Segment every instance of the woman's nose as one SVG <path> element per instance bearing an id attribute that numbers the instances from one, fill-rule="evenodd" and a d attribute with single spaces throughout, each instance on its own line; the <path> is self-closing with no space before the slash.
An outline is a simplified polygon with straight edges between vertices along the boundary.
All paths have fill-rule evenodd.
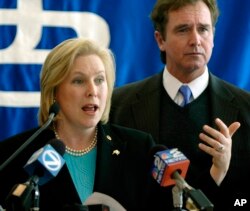
<path id="1" fill-rule="evenodd" d="M 88 84 L 87 95 L 88 96 L 92 96 L 92 97 L 97 95 L 97 91 L 95 83 L 91 82 Z"/>

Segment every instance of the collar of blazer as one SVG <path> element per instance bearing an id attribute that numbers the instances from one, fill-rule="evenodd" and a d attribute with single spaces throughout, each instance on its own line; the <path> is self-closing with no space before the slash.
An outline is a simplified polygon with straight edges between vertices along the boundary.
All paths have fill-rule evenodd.
<path id="1" fill-rule="evenodd" d="M 138 91 L 135 94 L 137 100 L 131 106 L 136 126 L 139 129 L 143 128 L 150 132 L 156 140 L 155 141 L 157 142 L 159 138 L 159 127 L 160 97 L 160 93 L 162 82 L 162 78 L 163 72 L 162 72 L 148 78 L 137 84 Z M 237 117 L 240 109 L 239 105 L 235 101 L 235 94 L 232 93 L 239 91 L 237 88 L 217 77 L 211 73 L 209 73 L 209 84 L 208 86 L 210 95 L 211 103 L 212 108 L 211 109 L 212 120 L 218 117 L 228 125 L 237 120 Z M 234 90 L 234 92 L 231 91 Z"/>
<path id="2" fill-rule="evenodd" d="M 98 135 L 97 152 L 96 167 L 94 187 L 94 191 L 104 192 L 115 186 L 119 187 L 120 183 L 120 179 L 122 175 L 122 171 L 119 169 L 123 168 L 123 150 L 125 146 L 125 143 L 123 143 L 113 134 L 112 129 L 109 125 L 104 125 L 98 124 Z M 66 190 L 60 193 L 62 198 L 66 201 L 68 196 L 65 191 L 67 190 L 67 193 L 71 193 L 71 198 L 80 202 L 80 200 L 75 189 L 72 181 L 70 178 L 70 173 L 65 165 L 59 173 L 56 178 L 58 178 L 52 183 L 56 186 L 61 189 Z M 120 152 L 118 155 L 113 153 L 116 149 Z M 62 188 L 62 184 L 64 184 Z M 67 183 L 64 182 L 67 181 Z"/>
<path id="3" fill-rule="evenodd" d="M 217 77 L 211 73 L 209 73 L 209 84 L 208 86 L 210 95 L 211 103 L 211 109 L 212 119 L 219 118 L 226 124 L 229 125 L 233 122 L 237 120 L 237 118 L 240 108 L 238 104 L 237 104 L 235 100 L 236 98 L 235 94 L 233 94 L 232 90 L 236 91 L 236 93 L 238 88 L 237 88 Z"/>
<path id="4" fill-rule="evenodd" d="M 107 189 L 110 189 L 112 183 L 112 187 L 119 187 L 120 183 L 120 178 L 122 178 L 122 173 L 121 169 L 124 168 L 123 161 L 124 151 L 127 142 L 123 142 L 113 130 L 111 124 L 101 125 L 99 123 L 98 129 L 100 132 L 98 135 L 97 154 L 95 180 L 94 191 L 102 192 Z"/>

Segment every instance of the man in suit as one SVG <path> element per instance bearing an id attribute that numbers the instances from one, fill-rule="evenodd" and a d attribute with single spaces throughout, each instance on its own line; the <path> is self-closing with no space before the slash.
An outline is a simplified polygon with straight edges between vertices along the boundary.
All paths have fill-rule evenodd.
<path id="1" fill-rule="evenodd" d="M 191 163 L 186 179 L 191 186 L 202 189 L 215 206 L 215 210 L 235 210 L 238 206 L 234 203 L 239 199 L 246 199 L 250 202 L 247 186 L 250 174 L 247 169 L 250 165 L 250 94 L 218 78 L 208 70 L 207 65 L 212 54 L 215 26 L 218 16 L 218 11 L 216 0 L 158 0 L 153 9 L 151 16 L 155 29 L 155 38 L 161 53 L 161 58 L 165 66 L 163 71 L 146 79 L 115 89 L 112 100 L 111 121 L 123 125 L 151 133 L 157 143 L 164 144 L 170 148 L 177 147 L 190 159 Z M 182 93 L 182 85 L 188 86 L 188 97 Z M 170 195 L 169 188 L 165 188 L 166 194 Z M 247 203 L 242 209 L 247 209 Z"/>

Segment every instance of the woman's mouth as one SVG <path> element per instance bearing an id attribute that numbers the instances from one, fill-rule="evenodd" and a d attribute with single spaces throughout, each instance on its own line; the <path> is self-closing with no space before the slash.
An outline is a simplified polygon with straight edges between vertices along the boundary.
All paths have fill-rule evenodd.
<path id="1" fill-rule="evenodd" d="M 87 111 L 95 112 L 98 108 L 98 106 L 94 104 L 89 104 L 84 106 L 83 105 L 82 110 Z"/>

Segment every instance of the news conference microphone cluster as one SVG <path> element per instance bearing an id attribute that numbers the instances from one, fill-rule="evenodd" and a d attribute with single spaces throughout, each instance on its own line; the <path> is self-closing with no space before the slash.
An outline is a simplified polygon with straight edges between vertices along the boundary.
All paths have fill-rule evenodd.
<path id="1" fill-rule="evenodd" d="M 34 153 L 27 162 L 24 168 L 30 177 L 27 181 L 21 184 L 16 184 L 12 189 L 6 199 L 7 204 L 6 211 L 29 211 L 39 211 L 39 200 L 40 196 L 39 189 L 39 185 L 45 184 L 57 175 L 65 163 L 63 156 L 65 152 L 65 146 L 61 140 L 54 139 L 50 141 L 43 147 Z M 197 190 L 190 186 L 184 179 L 186 175 L 190 161 L 177 149 L 168 149 L 164 146 L 158 145 L 151 150 L 154 152 L 154 159 L 152 171 L 152 176 L 161 186 L 166 187 L 171 185 L 175 185 L 172 189 L 173 199 L 173 204 L 176 210 L 182 210 L 183 202 L 183 192 L 186 199 L 186 209 L 194 211 L 196 210 L 213 211 L 213 205 L 201 190 Z M 55 103 L 50 107 L 48 120 L 7 159 L 0 167 L 0 171 L 10 164 L 12 160 L 18 156 L 38 135 L 50 125 L 52 121 L 59 111 L 59 105 Z M 80 206 L 78 210 L 101 210 L 110 211 L 109 206 L 105 204 L 90 204 L 92 205 Z M 116 204 L 115 200 L 102 193 L 101 197 L 108 198 L 108 202 L 112 201 Z M 0 205 L 0 211 L 4 210 Z M 69 207 L 68 210 L 72 210 L 73 207 Z M 77 204 L 73 209 L 77 209 Z M 122 211 L 121 206 L 117 206 Z"/>
<path id="2" fill-rule="evenodd" d="M 62 141 L 57 139 L 53 139 L 48 142 L 45 146 L 33 153 L 33 154 L 27 162 L 24 167 L 23 167 L 30 177 L 27 181 L 21 184 L 16 184 L 12 189 L 8 195 L 6 199 L 6 206 L 4 209 L 0 204 L 0 211 L 39 211 L 39 199 L 40 197 L 39 186 L 45 184 L 53 178 L 57 176 L 59 172 L 65 163 L 63 156 L 65 152 L 65 146 Z M 113 211 L 110 208 L 114 207 L 116 211 L 125 211 L 125 209 L 115 200 L 113 198 L 101 193 L 93 193 L 88 199 L 86 205 L 75 204 L 71 206 L 65 207 L 64 211 L 80 210 L 83 211 Z M 58 104 L 54 103 L 51 107 L 49 111 L 49 115 L 48 120 L 7 159 L 0 167 L 0 171 L 3 171 L 11 162 L 14 159 L 43 131 L 49 126 L 54 118 L 58 113 L 60 108 Z M 105 204 L 102 203 L 104 200 Z"/>
<path id="3" fill-rule="evenodd" d="M 165 187 L 169 186 L 174 185 L 172 189 L 173 202 L 174 210 L 186 210 L 182 209 L 183 205 L 183 198 L 186 197 L 186 209 L 193 211 L 212 211 L 214 206 L 204 194 L 201 190 L 191 187 L 184 179 L 186 175 L 190 162 L 185 155 L 176 148 L 172 149 L 168 149 L 162 145 L 157 145 L 152 151 L 156 151 L 154 155 L 154 159 L 152 171 L 152 175 L 154 179 L 158 182 L 160 186 Z"/>
<path id="4" fill-rule="evenodd" d="M 39 185 L 43 185 L 58 174 L 60 170 L 63 166 L 65 162 L 62 157 L 65 151 L 65 145 L 59 140 L 55 139 L 48 142 L 48 144 L 34 153 L 27 162 L 24 168 L 30 177 L 27 181 L 21 184 L 16 184 L 12 189 L 6 199 L 6 205 L 7 203 L 6 211 L 22 211 L 39 210 L 39 200 L 40 196 L 39 189 Z M 28 139 L 0 166 L 0 171 L 4 170 L 11 162 L 14 159 L 43 131 L 50 125 L 52 121 L 59 111 L 59 104 L 55 103 L 50 107 L 48 120 Z M 0 208 L 0 211 L 5 210 L 2 208 Z"/>

